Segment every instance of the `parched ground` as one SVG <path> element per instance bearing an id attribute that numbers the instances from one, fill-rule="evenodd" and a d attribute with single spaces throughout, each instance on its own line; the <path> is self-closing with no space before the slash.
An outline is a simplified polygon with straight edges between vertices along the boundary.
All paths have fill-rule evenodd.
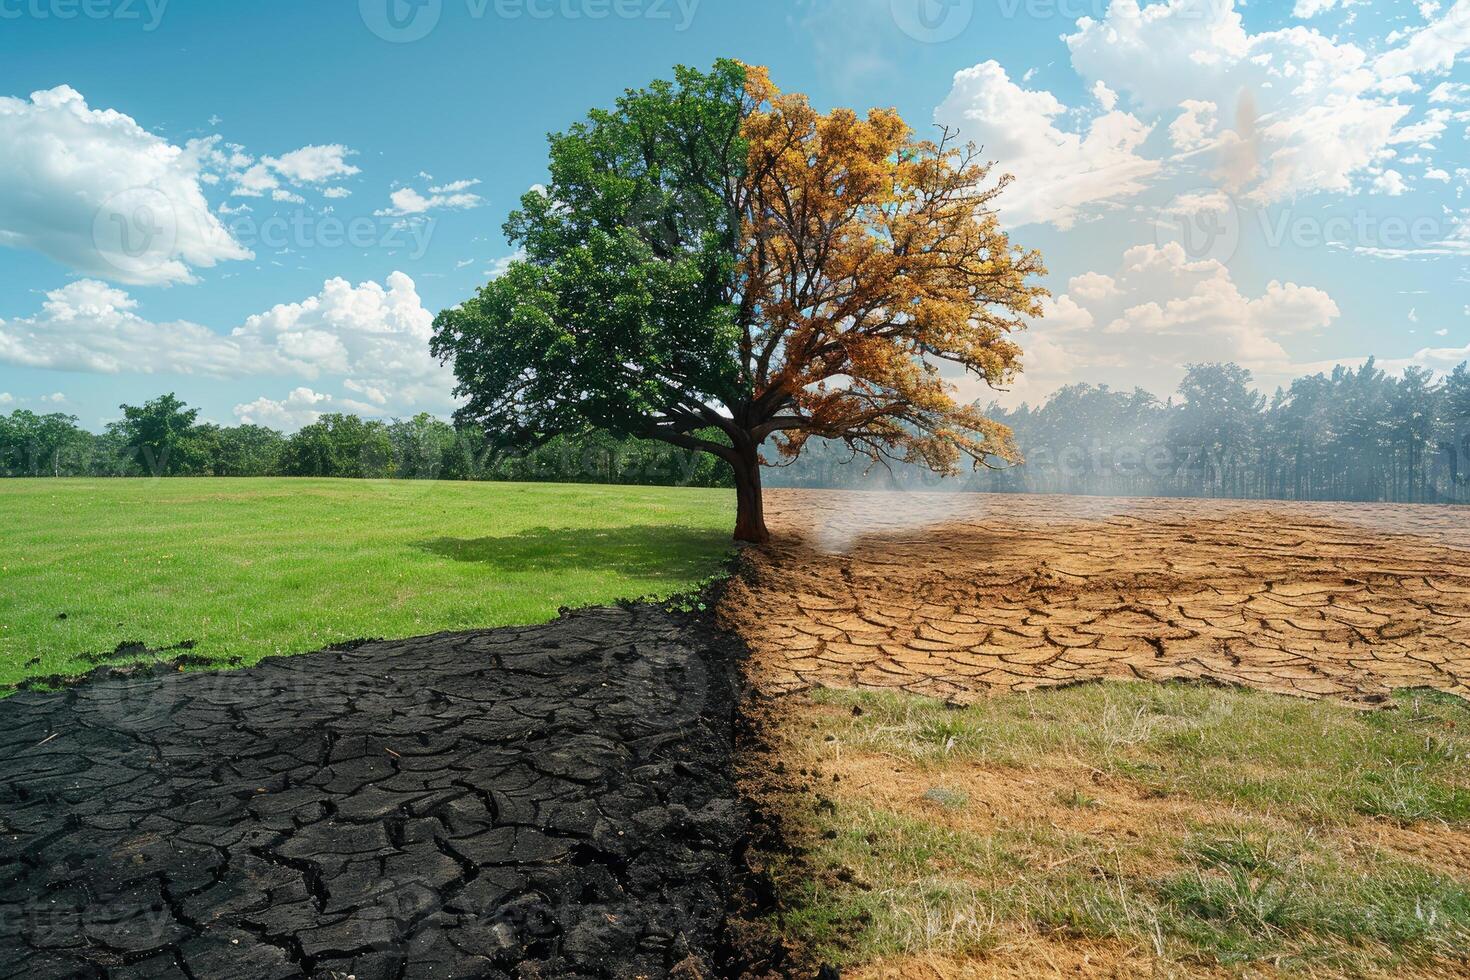
<path id="1" fill-rule="evenodd" d="M 776 544 L 748 555 L 748 574 L 731 589 L 722 614 L 753 648 L 752 678 L 771 693 L 822 687 L 904 690 L 960 703 L 1006 691 L 1022 691 L 1100 678 L 1205 679 L 1293 695 L 1378 704 L 1394 689 L 1425 687 L 1470 697 L 1470 512 L 1452 507 L 909 493 L 783 491 L 769 493 L 768 510 Z"/>
<path id="2" fill-rule="evenodd" d="M 719 611 L 750 648 L 749 679 L 776 699 L 756 699 L 767 727 L 736 782 L 737 642 L 704 620 L 646 606 L 581 611 L 550 624 L 359 645 L 218 673 L 101 674 L 58 692 L 25 691 L 0 701 L 0 977 L 194 978 L 701 977 L 789 969 L 782 950 L 740 950 L 748 934 L 729 914 L 746 891 L 747 792 L 762 805 L 762 829 L 793 844 L 773 876 L 788 938 L 804 936 L 856 976 L 1165 975 L 1302 963 L 1324 975 L 1462 975 L 1470 936 L 1470 765 L 1463 702 L 1394 689 L 1470 693 L 1470 521 L 1447 508 L 783 492 L 770 494 L 774 545 L 749 552 Z M 1187 685 L 1067 685 L 1094 679 L 1210 679 L 1297 698 Z M 1353 712 L 1337 703 L 1398 706 L 1401 711 Z"/>
<path id="3" fill-rule="evenodd" d="M 142 978 L 319 978 L 704 976 L 727 967 L 726 907 L 740 888 L 737 851 L 746 823 L 731 777 L 734 657 L 699 621 L 644 607 L 579 611 L 546 626 L 438 636 L 272 660 L 239 672 L 93 678 L 58 693 L 19 692 L 0 705 L 0 976 Z"/>
<path id="4" fill-rule="evenodd" d="M 1470 662 L 1470 511 L 1443 507 L 782 491 L 767 499 L 775 543 L 746 553 L 720 614 L 752 650 L 746 673 L 761 690 L 762 744 L 742 764 L 743 785 L 784 842 L 766 851 L 787 941 L 863 980 L 1092 976 L 1460 977 L 1470 959 Z"/>

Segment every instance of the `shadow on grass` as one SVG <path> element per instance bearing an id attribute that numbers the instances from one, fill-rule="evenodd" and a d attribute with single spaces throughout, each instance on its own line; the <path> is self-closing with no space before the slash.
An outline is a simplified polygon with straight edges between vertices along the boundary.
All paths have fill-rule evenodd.
<path id="1" fill-rule="evenodd" d="M 579 570 L 613 572 L 636 578 L 694 578 L 713 574 L 732 547 L 727 531 L 676 526 L 631 526 L 605 529 L 577 528 L 535 528 L 514 535 L 468 539 L 444 537 L 418 542 L 416 547 L 454 561 L 485 565 L 506 572 Z"/>

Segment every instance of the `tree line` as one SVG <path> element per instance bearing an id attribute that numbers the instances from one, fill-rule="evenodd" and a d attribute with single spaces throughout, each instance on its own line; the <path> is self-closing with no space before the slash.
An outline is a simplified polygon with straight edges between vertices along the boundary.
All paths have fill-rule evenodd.
<path id="1" fill-rule="evenodd" d="M 1066 385 L 1039 406 L 988 407 L 987 416 L 1011 428 L 1026 462 L 943 482 L 922 466 L 876 465 L 833 442 L 813 443 L 794 465 L 774 469 L 773 485 L 818 487 L 893 486 L 1014 492 L 1412 502 L 1470 502 L 1470 368 L 1463 364 L 1442 379 L 1416 367 L 1392 376 L 1371 361 L 1302 379 L 1268 397 L 1255 389 L 1250 371 L 1233 363 L 1191 365 L 1175 395 L 1165 401 L 1142 389 L 1121 391 L 1090 384 Z M 0 418 L 0 472 L 7 476 L 277 476 L 581 482 L 729 487 L 733 482 L 727 465 L 710 455 L 646 440 L 620 439 L 600 430 L 555 439 L 517 456 L 498 451 L 480 428 L 454 426 L 426 414 L 388 422 L 330 413 L 290 436 L 260 425 L 221 426 L 198 422 L 199 412 L 168 394 L 139 406 L 122 406 L 123 417 L 95 435 L 79 427 L 75 416 L 18 410 Z"/>
<path id="2" fill-rule="evenodd" d="M 327 414 L 291 435 L 260 425 L 223 426 L 199 421 L 199 412 L 169 393 L 139 406 L 122 405 L 122 417 L 97 434 L 80 427 L 77 417 L 63 413 L 39 414 L 23 409 L 0 416 L 0 475 L 11 477 L 165 477 L 188 476 L 247 477 L 279 476 L 385 479 L 504 480 L 702 486 L 731 486 L 727 468 L 715 458 L 656 442 L 615 438 L 602 430 L 558 437 L 532 450 L 512 455 L 497 449 L 480 429 L 458 428 L 425 413 L 385 422 L 346 414 Z"/>
<path id="3" fill-rule="evenodd" d="M 830 444 L 772 478 L 771 483 L 792 486 L 889 486 L 974 489 L 1001 492 L 1407 502 L 1470 502 L 1470 371 L 1464 363 L 1442 379 L 1413 366 L 1399 376 L 1389 375 L 1371 359 L 1359 368 L 1340 366 L 1327 373 L 1302 378 L 1269 396 L 1255 389 L 1251 372 L 1234 363 L 1191 365 L 1175 396 L 1164 401 L 1144 390 L 1121 391 L 1090 384 L 1072 384 L 1057 391 L 1041 405 L 1006 409 L 992 403 L 986 414 L 1011 428 L 1025 463 L 946 482 L 916 467 L 877 467 Z"/>

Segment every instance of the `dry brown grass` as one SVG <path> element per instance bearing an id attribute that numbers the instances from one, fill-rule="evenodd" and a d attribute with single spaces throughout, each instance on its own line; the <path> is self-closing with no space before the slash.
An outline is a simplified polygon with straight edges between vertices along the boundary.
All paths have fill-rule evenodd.
<path id="1" fill-rule="evenodd" d="M 1470 712 L 1459 698 L 1470 692 L 1470 522 L 1451 508 L 862 494 L 773 494 L 774 545 L 748 557 L 721 610 L 752 647 L 751 677 L 770 695 L 769 750 L 752 761 L 748 786 L 779 819 L 800 853 L 770 859 L 786 906 L 781 924 L 795 944 L 859 977 L 1180 976 L 1464 976 L 1470 964 Z"/>
<path id="2" fill-rule="evenodd" d="M 747 786 L 779 819 L 800 855 L 772 859 L 786 907 L 784 927 L 796 946 L 844 964 L 856 976 L 1186 975 L 1457 976 L 1470 968 L 1460 957 L 1470 944 L 1470 740 L 1460 733 L 1470 713 L 1458 704 L 1400 698 L 1394 711 L 1375 713 L 1247 691 L 1135 684 L 1090 686 L 999 699 L 959 710 L 907 695 L 862 693 L 792 696 L 779 702 L 766 753 L 752 761 Z M 1211 744 L 1236 721 L 1252 723 L 1233 758 L 1217 760 Z M 1321 770 L 1299 780 L 1302 751 L 1318 759 Z M 1108 727 L 1118 715 L 1131 717 L 1132 734 Z M 1295 730 L 1295 749 L 1280 742 Z"/>

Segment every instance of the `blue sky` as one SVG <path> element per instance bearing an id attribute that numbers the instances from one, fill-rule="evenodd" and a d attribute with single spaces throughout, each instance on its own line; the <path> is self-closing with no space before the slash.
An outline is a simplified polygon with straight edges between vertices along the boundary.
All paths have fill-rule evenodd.
<path id="1" fill-rule="evenodd" d="M 1060 384 L 1084 379 L 1169 393 L 1188 361 L 1239 359 L 1267 386 L 1374 353 L 1397 370 L 1412 362 L 1443 370 L 1470 355 L 1470 150 L 1470 3 L 1180 0 L 1150 5 L 1072 0 L 298 0 L 0 0 L 0 409 L 66 410 L 94 429 L 119 414 L 116 406 L 172 390 L 220 423 L 249 420 L 291 429 L 331 409 L 387 416 L 452 410 L 448 378 L 423 349 L 428 317 L 468 296 L 510 252 L 499 231 L 506 212 L 544 173 L 544 135 L 681 63 L 704 65 L 723 55 L 768 65 L 781 87 L 806 92 L 818 106 L 895 106 L 921 131 L 939 120 L 956 126 L 1017 178 L 1001 201 L 1014 240 L 1046 253 L 1053 295 L 1047 317 L 1022 336 L 1027 375 L 1006 400 L 1040 399 Z"/>

